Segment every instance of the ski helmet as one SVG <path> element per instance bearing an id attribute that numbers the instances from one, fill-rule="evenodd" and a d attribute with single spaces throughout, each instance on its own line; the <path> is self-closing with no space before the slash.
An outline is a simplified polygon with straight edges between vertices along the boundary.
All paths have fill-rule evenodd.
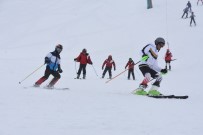
<path id="1" fill-rule="evenodd" d="M 161 43 L 165 45 L 165 41 L 162 37 L 158 37 L 155 41 L 155 45 L 157 45 Z"/>
<path id="2" fill-rule="evenodd" d="M 55 50 L 59 53 L 63 50 L 63 46 L 61 44 L 57 44 L 59 45 L 56 45 Z"/>

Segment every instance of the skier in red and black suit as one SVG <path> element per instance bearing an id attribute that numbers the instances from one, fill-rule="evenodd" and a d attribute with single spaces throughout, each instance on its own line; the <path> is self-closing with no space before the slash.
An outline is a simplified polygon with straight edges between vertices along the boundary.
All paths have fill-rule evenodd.
<path id="1" fill-rule="evenodd" d="M 172 54 L 168 48 L 165 55 L 165 60 L 166 64 L 165 69 L 167 69 L 167 65 L 169 65 L 169 70 L 171 70 L 171 66 L 170 63 L 172 59 Z"/>
<path id="2" fill-rule="evenodd" d="M 129 58 L 129 60 L 125 67 L 125 70 L 128 66 L 128 80 L 130 80 L 130 74 L 132 74 L 133 78 L 133 80 L 135 80 L 134 69 L 134 60 L 133 62 L 132 58 Z"/>
<path id="3" fill-rule="evenodd" d="M 107 71 L 109 72 L 109 79 L 113 78 L 112 77 L 112 71 L 111 73 L 112 67 L 113 65 L 114 69 L 114 72 L 116 70 L 116 66 L 114 60 L 113 60 L 111 55 L 109 55 L 108 58 L 109 59 L 107 59 L 103 62 L 102 69 L 102 71 L 104 69 L 103 73 L 102 76 L 103 79 Z M 104 68 L 105 64 L 106 65 L 105 70 Z"/>
<path id="4" fill-rule="evenodd" d="M 87 64 L 91 64 L 92 65 L 93 64 L 89 55 L 90 54 L 88 54 L 86 49 L 83 49 L 79 56 L 78 57 L 74 59 L 74 61 L 79 62 L 80 62 L 79 71 L 78 69 L 77 75 L 77 79 L 79 79 L 81 72 L 82 70 L 83 72 L 83 79 L 87 78 L 86 77 L 86 66 Z"/>

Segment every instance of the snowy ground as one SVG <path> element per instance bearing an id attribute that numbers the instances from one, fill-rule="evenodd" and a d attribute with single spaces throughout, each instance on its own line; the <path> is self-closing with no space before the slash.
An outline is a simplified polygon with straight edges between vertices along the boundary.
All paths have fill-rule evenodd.
<path id="1" fill-rule="evenodd" d="M 201 135 L 203 130 L 203 115 L 202 98 L 203 92 L 200 85 L 202 80 L 203 72 L 203 62 L 201 58 L 202 51 L 203 15 L 203 6 L 197 6 L 195 1 L 191 1 L 196 17 L 197 27 L 189 27 L 189 19 L 181 19 L 182 11 L 188 0 L 169 1 L 163 0 L 153 0 L 153 9 L 147 10 L 146 1 L 140 0 L 116 0 L 118 1 L 99 0 L 95 1 L 91 0 L 20 0 L 7 0 L 5 1 L 0 1 L 0 42 L 1 77 L 0 112 L 0 135 L 102 135 Z M 123 74 L 114 80 L 106 84 L 107 79 L 100 79 L 102 73 L 101 66 L 104 61 L 110 53 L 117 64 L 117 70 L 112 72 L 114 76 L 123 71 L 128 59 L 132 57 L 135 62 L 140 61 L 139 52 L 143 46 L 150 42 L 153 42 L 155 38 L 161 36 L 169 42 L 170 48 L 174 56 L 177 60 L 172 63 L 172 71 L 163 77 L 163 81 L 160 90 L 164 94 L 189 95 L 189 99 L 185 100 L 152 99 L 150 98 L 132 95 L 131 91 L 137 88 L 143 77 L 137 67 L 135 72 L 136 80 L 127 80 L 127 72 Z M 23 88 L 34 85 L 32 84 L 43 75 L 45 66 L 39 70 L 20 84 L 17 83 L 25 78 L 30 73 L 43 64 L 45 55 L 54 49 L 55 45 L 60 43 L 65 47 L 61 54 L 63 71 L 61 80 L 56 85 L 56 87 L 67 87 L 71 90 L 48 90 L 37 88 Z M 93 65 L 99 76 L 96 75 L 91 64 L 87 68 L 87 80 L 75 80 L 76 75 L 75 64 L 73 60 L 80 53 L 83 48 L 86 48 L 90 55 L 94 64 Z M 160 67 L 166 66 L 163 59 L 167 46 L 160 51 L 159 58 Z M 51 76 L 48 81 L 42 85 L 45 86 L 51 80 Z"/>

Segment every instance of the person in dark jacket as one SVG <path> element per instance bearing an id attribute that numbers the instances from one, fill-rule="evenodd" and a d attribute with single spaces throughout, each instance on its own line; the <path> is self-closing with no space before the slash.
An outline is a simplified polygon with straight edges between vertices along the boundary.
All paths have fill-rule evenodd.
<path id="1" fill-rule="evenodd" d="M 189 8 L 190 13 L 191 11 L 192 13 L 192 8 L 191 10 L 192 6 L 190 2 L 189 0 L 186 6 Z"/>
<path id="2" fill-rule="evenodd" d="M 165 69 L 167 69 L 167 65 L 169 65 L 169 70 L 171 70 L 171 66 L 170 63 L 172 59 L 172 54 L 168 48 L 165 55 L 165 60 L 166 64 Z"/>
<path id="3" fill-rule="evenodd" d="M 60 44 L 59 44 L 55 47 L 55 51 L 49 53 L 45 58 L 45 64 L 47 64 L 45 72 L 43 77 L 40 78 L 34 85 L 35 87 L 39 87 L 43 82 L 49 78 L 49 77 L 51 73 L 54 77 L 48 85 L 47 87 L 49 88 L 53 88 L 55 84 L 61 77 L 59 73 L 62 73 L 63 72 L 61 68 L 60 62 L 61 62 L 60 54 L 63 49 L 63 46 Z"/>
<path id="4" fill-rule="evenodd" d="M 186 14 L 186 15 L 185 19 L 189 17 L 188 16 L 189 7 L 187 7 L 182 11 L 184 12 L 182 16 L 182 18 L 183 18 L 185 14 Z"/>
<path id="5" fill-rule="evenodd" d="M 89 55 L 90 54 L 88 54 L 86 49 L 83 49 L 82 51 L 77 58 L 73 59 L 75 60 L 73 61 L 80 62 L 80 65 L 78 70 L 76 79 L 79 79 L 80 77 L 81 71 L 83 71 L 83 79 L 87 78 L 86 77 L 86 66 L 87 64 L 91 64 L 92 65 L 93 64 Z"/>
<path id="6" fill-rule="evenodd" d="M 102 71 L 104 69 L 103 73 L 102 76 L 103 79 L 107 71 L 109 72 L 109 79 L 113 78 L 112 77 L 112 71 L 111 73 L 112 67 L 113 65 L 114 69 L 114 72 L 116 70 L 116 66 L 114 60 L 113 60 L 111 55 L 109 55 L 107 59 L 103 62 L 102 69 Z M 105 69 L 104 68 L 104 66 L 106 66 Z"/>
<path id="7" fill-rule="evenodd" d="M 130 59 L 129 57 L 129 60 L 126 65 L 125 68 L 125 70 L 128 66 L 128 80 L 130 80 L 130 76 L 132 73 L 133 80 L 135 80 L 134 69 L 134 62 L 131 57 Z"/>
<path id="8" fill-rule="evenodd" d="M 190 22 L 190 26 L 192 26 L 192 23 L 193 21 L 196 27 L 196 25 L 195 19 L 196 15 L 195 17 L 194 12 L 192 12 L 190 18 L 191 18 Z"/>

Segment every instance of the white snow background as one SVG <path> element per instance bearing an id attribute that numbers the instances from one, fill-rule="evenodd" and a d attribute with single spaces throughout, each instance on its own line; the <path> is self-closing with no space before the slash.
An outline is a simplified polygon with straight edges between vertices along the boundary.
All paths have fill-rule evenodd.
<path id="1" fill-rule="evenodd" d="M 197 27 L 190 27 L 189 24 L 190 19 L 181 19 L 187 0 L 153 0 L 153 8 L 148 10 L 146 0 L 30 0 L 0 0 L 0 59 L 1 67 L 0 73 L 1 77 L 0 102 L 0 135 L 202 135 L 203 129 L 203 90 L 201 86 L 203 73 L 203 63 L 202 56 L 203 46 L 202 42 L 203 24 L 203 6 L 197 6 L 196 1 L 191 1 L 193 10 L 196 16 Z M 125 70 L 124 67 L 130 57 L 136 62 L 140 60 L 139 52 L 147 43 L 153 43 L 156 38 L 161 36 L 165 38 L 169 43 L 173 56 L 178 60 L 171 62 L 172 70 L 168 74 L 163 76 L 160 91 L 165 94 L 185 95 L 189 95 L 189 98 L 185 100 L 169 99 L 156 99 L 140 96 L 132 95 L 131 92 L 138 87 L 143 77 L 137 66 L 135 70 L 136 81 L 127 80 L 127 71 L 106 85 L 108 74 L 105 75 L 106 79 L 100 79 L 102 72 L 101 66 L 104 60 L 110 55 L 112 55 L 117 67 L 116 71 L 113 71 L 113 77 Z M 61 54 L 62 61 L 61 65 L 64 72 L 61 74 L 61 78 L 55 87 L 67 87 L 71 90 L 49 90 L 38 88 L 23 88 L 31 86 L 44 74 L 45 65 L 20 84 L 18 83 L 44 63 L 44 57 L 55 48 L 58 43 L 62 44 L 64 48 Z M 74 79 L 76 76 L 75 63 L 73 59 L 79 55 L 83 48 L 86 48 L 93 62 L 93 66 L 87 65 L 87 80 L 78 80 Z M 164 55 L 168 47 L 167 45 L 159 52 L 159 63 L 160 67 L 165 67 Z M 42 87 L 48 84 L 52 77 L 51 75 L 48 81 L 42 84 Z M 76 70 L 80 66 L 76 63 Z M 93 68 L 95 68 L 98 76 L 95 73 Z"/>

